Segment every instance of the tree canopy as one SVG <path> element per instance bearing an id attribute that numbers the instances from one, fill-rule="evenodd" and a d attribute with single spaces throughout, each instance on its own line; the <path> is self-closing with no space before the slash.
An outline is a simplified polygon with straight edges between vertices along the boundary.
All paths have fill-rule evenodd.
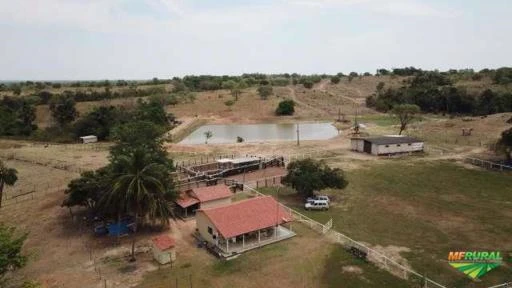
<path id="1" fill-rule="evenodd" d="M 275 111 L 276 115 L 293 115 L 295 111 L 294 109 L 295 105 L 295 103 L 293 100 L 287 99 L 288 100 L 284 100 L 279 103 L 278 106 Z"/>
<path id="2" fill-rule="evenodd" d="M 6 226 L 0 223 L 0 283 L 3 283 L 5 277 L 8 272 L 13 271 L 20 268 L 24 266 L 27 260 L 26 256 L 22 255 L 21 251 L 24 243 L 27 237 L 27 234 L 21 234 L 16 232 L 15 228 Z"/>
<path id="3" fill-rule="evenodd" d="M 498 150 L 502 152 L 505 156 L 509 163 L 512 159 L 512 128 L 509 129 L 502 132 L 501 137 L 498 142 L 497 145 Z"/>
<path id="4" fill-rule="evenodd" d="M 3 194 L 3 190 L 5 185 L 11 186 L 15 184 L 16 183 L 18 179 L 17 174 L 17 170 L 13 168 L 8 168 L 0 159 L 0 209 L 2 205 Z"/>
<path id="5" fill-rule="evenodd" d="M 75 107 L 75 101 L 73 98 L 60 95 L 58 96 L 54 96 L 51 101 L 49 106 L 52 116 L 61 127 L 74 121 L 79 115 L 79 114 Z"/>
<path id="6" fill-rule="evenodd" d="M 263 86 L 259 86 L 257 91 L 261 99 L 265 100 L 270 96 L 272 95 L 273 91 L 273 90 L 272 86 L 268 85 L 261 85 Z"/>
<path id="7" fill-rule="evenodd" d="M 406 129 L 408 124 L 412 121 L 414 120 L 416 114 L 420 113 L 420 108 L 416 105 L 406 104 L 403 104 L 393 107 L 392 112 L 399 120 L 400 122 L 400 127 L 399 136 Z"/>
<path id="8" fill-rule="evenodd" d="M 338 168 L 331 168 L 323 162 L 312 159 L 306 159 L 302 160 L 296 160 L 287 165 L 288 174 L 283 179 L 283 183 L 292 187 L 292 188 L 296 189 L 299 194 L 305 197 L 313 196 L 314 191 L 329 188 L 334 188 L 343 189 L 348 185 L 348 181 L 346 179 L 342 170 Z"/>

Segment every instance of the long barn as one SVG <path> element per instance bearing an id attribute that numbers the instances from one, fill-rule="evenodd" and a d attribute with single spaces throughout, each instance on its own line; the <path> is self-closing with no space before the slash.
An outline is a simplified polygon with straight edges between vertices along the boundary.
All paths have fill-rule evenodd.
<path id="1" fill-rule="evenodd" d="M 351 141 L 352 150 L 354 151 L 363 152 L 375 155 L 387 155 L 403 153 L 416 152 L 420 152 L 424 150 L 424 142 L 420 140 L 413 137 L 403 136 L 382 136 L 378 137 L 352 138 Z"/>

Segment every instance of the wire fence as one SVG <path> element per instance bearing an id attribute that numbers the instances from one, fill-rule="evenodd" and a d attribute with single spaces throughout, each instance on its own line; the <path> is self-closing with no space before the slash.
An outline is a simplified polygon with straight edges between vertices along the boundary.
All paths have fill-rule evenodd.
<path id="1" fill-rule="evenodd" d="M 74 164 L 70 164 L 66 161 L 60 161 L 56 162 L 55 160 L 39 158 L 28 157 L 22 156 L 14 152 L 8 152 L 6 153 L 1 153 L 0 158 L 7 160 L 14 160 L 30 164 L 43 166 L 46 167 L 53 168 L 65 171 L 79 173 L 83 173 L 83 172 L 92 170 L 94 169 L 88 168 L 78 167 Z"/>
<path id="2" fill-rule="evenodd" d="M 349 237 L 339 232 L 332 230 L 332 221 L 327 223 L 327 225 L 322 224 L 281 203 L 279 204 L 292 215 L 296 221 L 303 223 L 312 229 L 324 235 L 333 242 L 338 243 L 347 248 L 356 248 L 361 251 L 365 252 L 369 261 L 375 264 L 379 267 L 388 271 L 393 274 L 406 279 L 413 277 L 422 282 L 425 288 L 431 287 L 446 288 L 446 286 L 436 282 L 405 266 L 360 242 L 356 241 Z M 260 196 L 266 196 L 253 188 L 244 184 L 244 191 Z"/>
<path id="3" fill-rule="evenodd" d="M 466 157 L 464 160 L 464 162 L 477 166 L 490 170 L 507 171 L 512 171 L 512 166 L 506 165 L 499 163 L 494 162 L 480 159 L 476 158 Z"/>

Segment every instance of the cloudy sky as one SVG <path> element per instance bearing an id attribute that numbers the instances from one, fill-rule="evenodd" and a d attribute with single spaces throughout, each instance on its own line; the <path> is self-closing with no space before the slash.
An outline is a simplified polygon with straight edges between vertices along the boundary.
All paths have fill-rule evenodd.
<path id="1" fill-rule="evenodd" d="M 146 79 L 154 77 L 165 78 L 190 74 L 239 74 L 249 72 L 275 73 L 286 72 L 308 73 L 373 72 L 378 68 L 413 66 L 425 69 L 474 68 L 512 66 L 512 24 L 510 0 L 324 0 L 71 0 L 0 0 L 0 80 Z"/>

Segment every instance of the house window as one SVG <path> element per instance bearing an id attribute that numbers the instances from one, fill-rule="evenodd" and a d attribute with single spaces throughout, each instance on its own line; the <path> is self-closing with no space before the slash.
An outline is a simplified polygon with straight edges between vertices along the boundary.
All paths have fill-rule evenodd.
<path id="1" fill-rule="evenodd" d="M 386 148 L 389 148 L 389 145 L 385 145 Z"/>
<path id="2" fill-rule="evenodd" d="M 398 144 L 397 143 L 397 147 L 400 147 L 402 145 Z"/>
<path id="3" fill-rule="evenodd" d="M 413 144 L 409 143 L 408 146 L 411 146 Z"/>
<path id="4" fill-rule="evenodd" d="M 213 229 L 212 228 L 208 226 L 208 232 L 209 234 L 213 234 Z"/>

